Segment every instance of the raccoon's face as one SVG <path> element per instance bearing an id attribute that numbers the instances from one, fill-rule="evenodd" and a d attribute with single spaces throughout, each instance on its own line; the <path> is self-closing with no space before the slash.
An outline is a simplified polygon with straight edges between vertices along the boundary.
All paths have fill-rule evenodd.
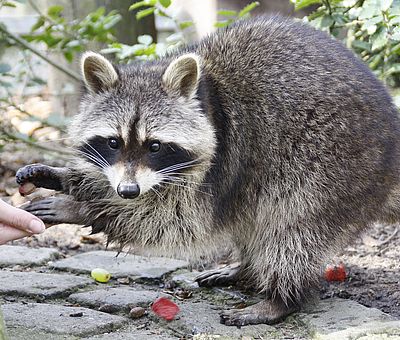
<path id="1" fill-rule="evenodd" d="M 101 55 L 90 52 L 83 56 L 82 61 L 83 78 L 88 91 L 82 102 L 79 115 L 75 119 L 71 127 L 71 134 L 75 139 L 75 144 L 84 167 L 104 173 L 119 196 L 123 198 L 135 198 L 151 190 L 156 193 L 165 186 L 184 186 L 185 181 L 200 182 L 208 169 L 216 147 L 215 132 L 207 114 L 201 110 L 199 101 L 196 96 L 200 75 L 199 59 L 196 55 L 190 54 L 184 55 L 166 65 L 158 63 L 147 63 L 139 65 L 129 65 L 123 68 L 117 69 Z"/>

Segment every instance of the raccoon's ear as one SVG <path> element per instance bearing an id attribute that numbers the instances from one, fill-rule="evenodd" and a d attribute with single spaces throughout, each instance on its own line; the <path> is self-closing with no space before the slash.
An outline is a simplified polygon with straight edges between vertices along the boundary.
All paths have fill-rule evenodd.
<path id="1" fill-rule="evenodd" d="M 102 91 L 111 89 L 117 82 L 119 78 L 117 73 L 115 69 L 111 63 L 107 59 L 101 55 L 93 52 L 86 52 L 82 57 L 81 62 L 81 66 L 83 79 L 86 86 L 88 90 L 94 93 L 97 93 Z"/>
<path id="2" fill-rule="evenodd" d="M 188 54 L 181 56 L 172 62 L 167 68 L 162 78 L 163 84 L 167 92 L 171 92 L 180 96 L 190 99 L 195 95 L 198 85 L 200 74 L 200 61 L 198 56 L 194 54 Z"/>

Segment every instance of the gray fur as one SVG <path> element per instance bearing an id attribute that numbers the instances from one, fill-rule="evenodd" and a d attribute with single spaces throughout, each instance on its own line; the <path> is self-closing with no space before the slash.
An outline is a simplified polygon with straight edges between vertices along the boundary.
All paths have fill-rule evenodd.
<path id="1" fill-rule="evenodd" d="M 156 249 L 159 253 L 201 255 L 228 243 L 234 245 L 239 252 L 243 273 L 271 298 L 278 297 L 287 304 L 299 302 L 316 283 L 323 264 L 362 230 L 375 221 L 399 221 L 399 164 L 400 126 L 397 111 L 384 87 L 352 53 L 323 33 L 297 22 L 274 17 L 239 22 L 208 37 L 197 44 L 180 50 L 158 61 L 116 67 L 119 78 L 113 87 L 97 93 L 91 92 L 84 96 L 79 114 L 71 128 L 71 133 L 78 146 L 93 135 L 104 133 L 107 138 L 111 130 L 130 138 L 129 129 L 134 119 L 141 130 L 142 139 L 155 137 L 176 142 L 195 154 L 200 161 L 185 173 L 180 186 L 166 185 L 159 188 L 159 195 L 150 190 L 133 201 L 120 199 L 99 169 L 81 158 L 78 167 L 62 180 L 65 190 L 83 205 L 80 214 L 83 223 L 92 225 L 95 231 L 104 230 L 111 241 L 144 249 Z M 179 57 L 187 54 L 194 54 L 199 58 L 200 73 L 196 96 L 179 96 L 164 89 L 163 76 L 169 65 Z"/>

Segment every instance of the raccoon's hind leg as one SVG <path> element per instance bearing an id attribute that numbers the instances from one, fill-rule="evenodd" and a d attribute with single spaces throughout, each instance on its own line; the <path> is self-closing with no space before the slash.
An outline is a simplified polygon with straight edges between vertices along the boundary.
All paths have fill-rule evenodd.
<path id="1" fill-rule="evenodd" d="M 280 296 L 274 296 L 276 297 L 267 299 L 248 307 L 241 309 L 233 309 L 224 311 L 220 314 L 221 322 L 222 323 L 228 326 L 242 326 L 250 324 L 274 324 L 279 322 L 286 318 L 289 315 L 299 310 L 299 306 L 293 303 L 289 304 L 285 303 Z"/>
<path id="2" fill-rule="evenodd" d="M 65 192 L 66 193 L 68 191 L 63 184 L 63 180 L 70 170 L 66 168 L 52 167 L 41 164 L 32 164 L 23 167 L 18 170 L 16 176 L 16 180 L 19 185 L 22 186 L 27 183 L 32 183 L 35 187 L 39 187 L 49 189 Z M 24 194 L 28 194 L 31 192 L 27 192 Z"/>
<path id="3" fill-rule="evenodd" d="M 290 314 L 299 310 L 301 306 L 319 283 L 322 265 L 326 258 L 337 246 L 336 242 L 342 242 L 339 237 L 335 237 L 336 230 L 327 222 L 320 220 L 313 223 L 290 225 L 284 227 L 273 225 L 267 221 L 265 224 L 260 224 L 251 236 L 243 240 L 248 247 L 243 246 L 244 251 L 241 255 L 243 261 L 246 265 L 246 277 L 251 278 L 250 283 L 256 284 L 261 291 L 266 293 L 265 300 L 243 309 L 235 309 L 222 312 L 221 317 L 221 322 L 227 325 L 243 326 L 249 324 L 258 324 L 262 323 L 273 324 L 281 321 Z"/>
<path id="4" fill-rule="evenodd" d="M 233 284 L 237 282 L 240 278 L 240 272 L 241 266 L 240 262 L 236 262 L 221 268 L 214 269 L 206 271 L 198 275 L 195 280 L 199 285 L 205 287 L 220 286 L 224 286 Z"/>

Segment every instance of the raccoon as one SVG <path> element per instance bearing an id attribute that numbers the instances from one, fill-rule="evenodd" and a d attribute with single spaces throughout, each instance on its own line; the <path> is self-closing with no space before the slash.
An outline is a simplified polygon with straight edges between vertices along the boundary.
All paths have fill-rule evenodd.
<path id="1" fill-rule="evenodd" d="M 158 60 L 115 66 L 99 54 L 88 52 L 82 56 L 82 74 L 86 90 L 78 113 L 70 128 L 76 156 L 75 165 L 69 168 L 54 168 L 39 164 L 26 166 L 17 172 L 17 182 L 21 185 L 28 183 L 61 191 L 65 195 L 32 202 L 25 208 L 48 223 L 74 223 L 91 226 L 94 232 L 105 231 L 110 241 L 166 255 L 193 257 L 213 253 L 225 245 L 232 245 L 237 251 L 241 265 L 203 273 L 197 279 L 200 285 L 222 284 L 242 278 L 255 284 L 265 299 L 253 306 L 221 312 L 221 322 L 227 325 L 272 324 L 297 311 L 318 283 L 323 263 L 374 221 L 394 222 L 399 220 L 400 124 L 397 111 L 384 87 L 364 64 L 340 43 L 305 24 L 281 17 L 261 17 L 238 22 L 209 36 L 195 44 L 183 47 Z"/>

